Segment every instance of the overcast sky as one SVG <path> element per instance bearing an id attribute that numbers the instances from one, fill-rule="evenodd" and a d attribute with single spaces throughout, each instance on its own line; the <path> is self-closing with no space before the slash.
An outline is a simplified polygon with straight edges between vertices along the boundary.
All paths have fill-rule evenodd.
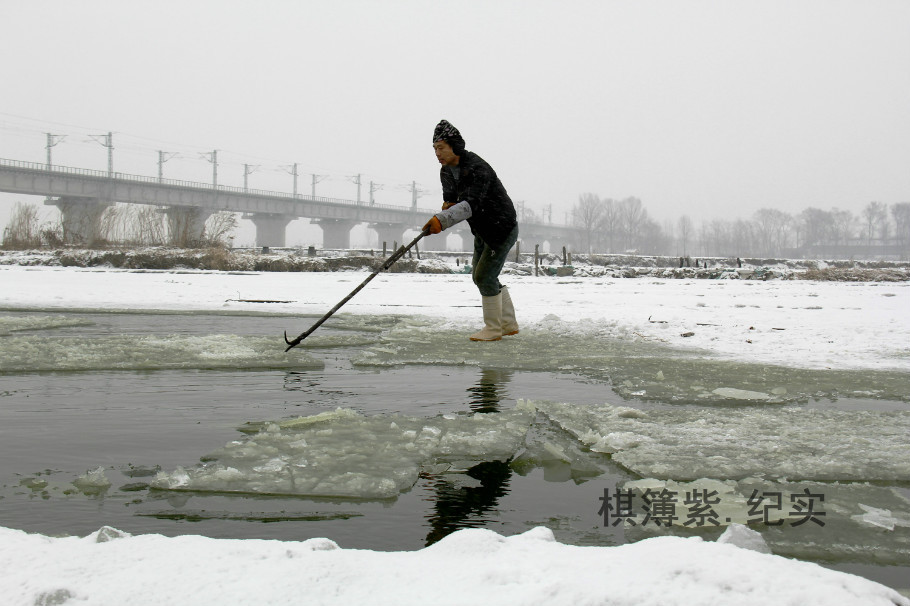
<path id="1" fill-rule="evenodd" d="M 311 174 L 324 175 L 316 195 L 356 198 L 352 175 L 362 174 L 364 200 L 370 180 L 379 185 L 376 202 L 408 205 L 412 180 L 426 192 L 418 205 L 433 209 L 440 201 L 437 164 L 431 148 L 432 128 L 444 117 L 461 130 L 468 147 L 492 163 L 513 199 L 538 212 L 551 203 L 559 221 L 585 191 L 612 198 L 639 197 L 656 220 L 748 217 L 761 206 L 796 212 L 808 206 L 858 210 L 873 199 L 888 204 L 910 200 L 910 2 L 904 0 L 503 1 L 327 0 L 272 2 L 204 1 L 0 1 L 4 65 L 0 101 L 0 158 L 45 162 L 46 132 L 67 136 L 53 148 L 54 164 L 107 170 L 107 149 L 89 137 L 113 131 L 115 171 L 157 176 L 158 150 L 180 153 L 164 165 L 165 177 L 211 182 L 211 165 L 201 154 L 219 149 L 219 184 L 243 185 L 244 163 L 259 167 L 248 176 L 251 188 L 291 191 L 290 164 L 299 163 L 301 193 L 310 193 Z M 11 201 L 22 197 L 0 196 L 0 222 L 5 223 Z"/>

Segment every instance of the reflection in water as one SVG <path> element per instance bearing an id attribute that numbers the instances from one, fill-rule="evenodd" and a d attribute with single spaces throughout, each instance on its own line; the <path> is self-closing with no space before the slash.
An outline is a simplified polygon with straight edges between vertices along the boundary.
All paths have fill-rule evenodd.
<path id="1" fill-rule="evenodd" d="M 484 413 L 499 412 L 501 400 L 506 396 L 505 384 L 511 379 L 512 371 L 496 369 L 482 369 L 478 382 L 467 390 L 470 397 L 469 406 L 474 413 Z"/>
<path id="2" fill-rule="evenodd" d="M 487 520 L 483 514 L 497 508 L 499 498 L 509 493 L 509 482 L 512 471 L 508 461 L 487 461 L 471 467 L 464 474 L 477 482 L 454 482 L 451 475 L 443 475 L 436 478 L 432 488 L 435 492 L 433 513 L 428 519 L 430 527 L 425 544 L 429 546 L 458 529 L 470 527 L 482 527 Z M 474 413 L 488 413 L 499 412 L 501 400 L 506 396 L 505 384 L 511 379 L 512 371 L 482 368 L 479 381 L 467 390 L 470 397 L 469 406 Z"/>

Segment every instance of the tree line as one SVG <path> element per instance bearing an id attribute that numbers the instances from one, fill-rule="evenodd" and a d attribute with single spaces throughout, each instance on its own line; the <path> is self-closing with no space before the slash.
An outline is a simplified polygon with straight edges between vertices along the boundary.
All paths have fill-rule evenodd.
<path id="1" fill-rule="evenodd" d="M 813 258 L 823 256 L 846 258 L 894 257 L 903 260 L 910 259 L 910 201 L 889 205 L 880 202 L 869 202 L 858 214 L 835 208 L 828 210 L 810 207 L 794 214 L 772 208 L 761 208 L 746 219 L 710 219 L 697 224 L 686 214 L 676 220 L 660 223 L 651 217 L 639 198 L 631 197 L 620 199 L 602 198 L 592 192 L 580 195 L 571 212 L 572 224 L 584 233 L 584 245 L 588 252 L 609 253 L 634 252 L 647 255 L 729 257 L 768 257 Z"/>

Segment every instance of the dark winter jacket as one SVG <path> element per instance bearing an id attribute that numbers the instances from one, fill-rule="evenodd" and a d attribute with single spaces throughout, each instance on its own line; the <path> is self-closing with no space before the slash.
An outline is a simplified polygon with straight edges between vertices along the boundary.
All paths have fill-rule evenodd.
<path id="1" fill-rule="evenodd" d="M 444 202 L 456 203 L 467 201 L 471 208 L 471 216 L 468 220 L 472 233 L 482 238 L 485 243 L 494 248 L 503 242 L 517 224 L 517 218 L 514 206 L 504 187 L 491 166 L 478 155 L 466 150 L 460 157 L 458 168 L 460 177 L 456 180 L 448 166 L 442 166 L 440 174 Z"/>

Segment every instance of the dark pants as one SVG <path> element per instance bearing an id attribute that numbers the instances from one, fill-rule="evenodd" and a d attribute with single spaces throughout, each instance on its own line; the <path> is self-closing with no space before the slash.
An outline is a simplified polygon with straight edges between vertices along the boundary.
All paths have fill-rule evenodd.
<path id="1" fill-rule="evenodd" d="M 501 271 L 507 259 L 507 255 L 517 240 L 519 227 L 515 226 L 503 243 L 493 249 L 482 240 L 479 236 L 475 236 L 474 243 L 474 252 L 472 262 L 473 269 L 472 277 L 482 296 L 494 296 L 500 293 L 502 286 L 498 278 Z"/>

